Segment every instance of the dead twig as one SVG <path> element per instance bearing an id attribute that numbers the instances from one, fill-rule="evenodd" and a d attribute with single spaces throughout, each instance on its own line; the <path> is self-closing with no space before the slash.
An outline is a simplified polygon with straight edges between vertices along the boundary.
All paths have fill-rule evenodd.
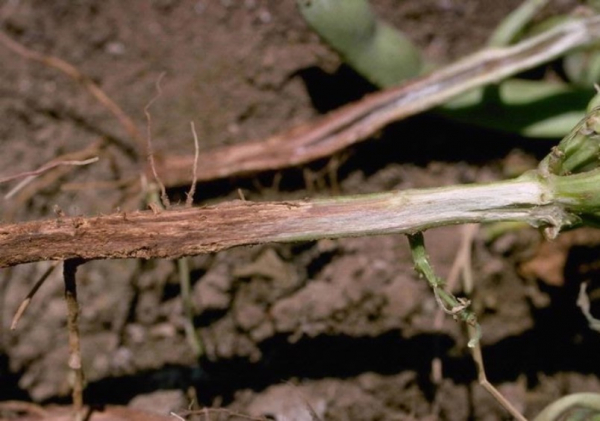
<path id="1" fill-rule="evenodd" d="M 480 338 L 481 332 L 472 326 L 467 325 L 470 341 L 474 346 L 470 348 L 473 359 L 475 363 L 478 376 L 478 381 L 482 387 L 496 399 L 498 403 L 502 406 L 518 421 L 528 421 L 515 406 L 492 384 L 488 381 L 483 358 Z M 460 272 L 462 272 L 463 289 L 468 296 L 472 296 L 474 285 L 473 278 L 472 255 L 472 247 L 475 236 L 479 229 L 479 225 L 469 225 L 464 227 L 460 250 L 457 256 L 457 260 L 456 265 L 460 267 Z M 459 278 L 457 276 L 454 282 Z"/>
<path id="2" fill-rule="evenodd" d="M 159 76 L 156 82 L 156 87 L 157 93 L 148 103 L 145 107 L 144 111 L 147 121 L 147 132 L 146 143 L 147 157 L 154 179 L 159 186 L 161 193 L 160 198 L 163 206 L 166 210 L 170 208 L 170 201 L 166 192 L 165 186 L 158 174 L 155 163 L 151 134 L 152 130 L 152 124 L 151 115 L 149 111 L 150 108 L 155 101 L 159 99 L 162 94 L 160 83 L 166 73 L 162 72 Z"/>
<path id="3" fill-rule="evenodd" d="M 65 165 L 82 166 L 90 164 L 98 161 L 100 159 L 98 157 L 94 157 L 83 161 L 57 161 L 46 164 L 38 169 L 37 170 L 24 172 L 17 174 L 0 178 L 0 183 L 8 182 L 15 179 L 34 176 L 41 174 L 49 170 L 58 166 Z"/>
<path id="4" fill-rule="evenodd" d="M 76 273 L 78 266 L 82 264 L 84 260 L 76 259 L 65 260 L 63 269 L 65 289 L 65 299 L 67 307 L 67 324 L 69 340 L 69 366 L 74 374 L 72 395 L 73 403 L 73 421 L 82 421 L 84 416 L 83 407 L 84 374 L 82 364 L 79 327 L 78 325 L 79 307 L 77 300 Z"/>
<path id="5" fill-rule="evenodd" d="M 448 291 L 453 292 L 462 273 L 463 279 L 465 286 L 465 292 L 470 295 L 472 283 L 471 258 L 472 246 L 475 236 L 479 229 L 479 225 L 470 224 L 461 227 L 461 240 L 460 245 L 449 273 L 447 277 L 446 287 Z M 434 385 L 438 386 L 441 385 L 443 378 L 443 364 L 441 358 L 437 356 L 432 359 L 431 368 L 431 379 Z M 445 314 L 443 310 L 439 308 L 434 319 L 434 330 L 441 332 L 445 318 Z M 434 405 L 438 405 L 437 400 Z M 437 412 L 437 408 L 433 413 Z"/>
<path id="6" fill-rule="evenodd" d="M 194 122 L 190 122 L 191 130 L 193 134 L 194 142 L 194 150 L 195 150 L 193 167 L 192 180 L 191 186 L 189 192 L 187 193 L 186 204 L 187 208 L 192 206 L 197 183 L 197 176 L 199 157 L 199 143 L 197 134 L 195 128 Z"/>
<path id="7" fill-rule="evenodd" d="M 42 275 L 38 281 L 34 285 L 31 290 L 21 304 L 17 310 L 13 318 L 10 328 L 10 330 L 15 330 L 19 321 L 31 302 L 33 297 L 42 285 L 58 265 L 61 262 L 55 261 L 57 262 L 52 263 Z"/>
<path id="8" fill-rule="evenodd" d="M 82 85 L 99 103 L 110 111 L 117 119 L 131 138 L 140 146 L 140 150 L 143 150 L 144 141 L 136 125 L 133 121 L 122 109 L 119 105 L 115 102 L 95 83 L 87 76 L 79 70 L 73 65 L 57 57 L 42 54 L 28 48 L 9 37 L 6 33 L 0 30 L 0 43 L 13 52 L 24 58 L 38 62 L 58 70 Z"/>
<path id="9" fill-rule="evenodd" d="M 527 421 L 521 413 L 487 380 L 481 349 L 480 341 L 481 335 L 481 327 L 474 312 L 470 308 L 470 300 L 463 298 L 454 296 L 451 292 L 446 289 L 445 280 L 437 276 L 432 266 L 429 258 L 427 254 L 422 232 L 418 232 L 407 236 L 410 246 L 416 271 L 420 275 L 424 277 L 432 288 L 437 302 L 444 312 L 452 315 L 453 319 L 464 322 L 467 326 L 469 339 L 468 346 L 471 350 L 473 358 L 475 362 L 480 385 L 487 391 L 514 417 L 520 421 Z"/>
<path id="10" fill-rule="evenodd" d="M 446 288 L 450 291 L 454 291 L 462 273 L 464 285 L 464 290 L 467 295 L 471 294 L 473 286 L 473 280 L 471 267 L 472 247 L 475 236 L 479 229 L 479 225 L 472 224 L 461 227 L 461 241 L 452 266 L 447 277 Z M 444 313 L 441 309 L 438 309 L 434 322 L 434 326 L 436 330 L 441 330 L 442 325 L 445 318 Z"/>
<path id="11" fill-rule="evenodd" d="M 194 317 L 195 311 L 192 298 L 191 285 L 189 262 L 187 257 L 181 257 L 177 262 L 181 292 L 182 303 L 184 308 L 184 328 L 187 340 L 196 358 L 199 359 L 204 353 L 204 347 L 201 339 L 194 325 Z"/>
<path id="12" fill-rule="evenodd" d="M 507 399 L 500 392 L 495 386 L 488 381 L 483 358 L 480 339 L 481 332 L 475 326 L 467 325 L 471 347 L 471 353 L 475 363 L 478 376 L 478 381 L 482 387 L 496 399 L 499 404 L 503 407 L 518 421 L 527 421 L 518 409 Z M 452 283 L 456 284 L 462 272 L 463 288 L 465 293 L 469 296 L 472 294 L 474 285 L 473 281 L 472 264 L 472 247 L 475 236 L 479 229 L 479 225 L 466 225 L 463 229 L 463 233 L 460 248 L 451 271 L 454 277 Z M 447 286 L 450 287 L 450 280 Z M 440 316 L 440 311 L 437 315 Z"/>
<path id="13" fill-rule="evenodd" d="M 502 406 L 518 421 L 527 421 L 527 420 L 514 405 L 503 396 L 494 385 L 488 381 L 485 369 L 480 342 L 481 341 L 476 341 L 474 346 L 471 349 L 472 356 L 475 362 L 478 375 L 478 380 L 481 386 L 496 399 L 498 403 Z M 471 326 L 467 326 L 471 340 L 472 341 L 479 333 Z"/>
<path id="14" fill-rule="evenodd" d="M 202 153 L 200 159 L 203 164 L 197 175 L 197 181 L 205 181 L 297 166 L 332 155 L 355 143 L 366 139 L 388 124 L 436 107 L 467 91 L 493 83 L 550 61 L 575 48 L 590 44 L 600 37 L 600 15 L 559 26 L 552 30 L 528 39 L 509 47 L 484 50 L 423 77 L 411 80 L 400 86 L 372 94 L 357 102 L 334 111 L 319 121 L 294 128 L 271 137 L 214 149 Z M 189 184 L 189 171 L 193 158 L 189 156 L 164 155 L 157 163 L 164 182 L 170 187 Z"/>
<path id="15" fill-rule="evenodd" d="M 49 170 L 59 166 L 84 166 L 98 161 L 99 157 L 95 157 L 81 161 L 55 161 L 47 164 L 34 171 L 29 171 L 6 177 L 0 179 L 0 183 L 2 183 L 19 178 L 27 177 L 19 183 L 4 196 L 5 199 L 9 199 L 35 179 L 39 175 Z"/>
<path id="16" fill-rule="evenodd" d="M 75 167 L 70 165 L 64 166 L 57 166 L 52 171 L 48 171 L 41 174 L 31 183 L 20 190 L 9 204 L 11 209 L 5 209 L 4 219 L 9 221 L 14 218 L 14 213 L 20 210 L 24 203 L 25 203 L 41 190 L 56 185 L 58 180 L 65 175 Z M 63 161 L 85 161 L 101 153 L 102 150 L 106 144 L 103 139 L 94 142 L 84 149 L 78 151 L 65 154 L 55 158 L 52 162 Z"/>

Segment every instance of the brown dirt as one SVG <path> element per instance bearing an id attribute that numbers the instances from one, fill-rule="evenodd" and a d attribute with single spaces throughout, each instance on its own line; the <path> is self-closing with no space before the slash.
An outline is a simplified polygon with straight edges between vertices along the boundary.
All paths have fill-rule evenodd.
<path id="1" fill-rule="evenodd" d="M 122 404 L 163 412 L 185 409 L 191 396 L 200 406 L 219 406 L 280 420 L 311 420 L 310 407 L 322 420 L 465 419 L 502 419 L 507 414 L 478 386 L 462 328 L 447 317 L 440 331 L 435 328 L 436 303 L 425 283 L 414 275 L 405 238 L 385 236 L 246 248 L 190 259 L 195 320 L 207 353 L 197 361 L 187 340 L 175 261 L 104 261 L 87 263 L 78 272 L 88 402 Z M 188 122 L 195 121 L 203 149 L 273 134 L 363 95 L 371 88 L 340 63 L 299 18 L 292 1 L 254 0 L 54 1 L 0 2 L 6 33 L 33 49 L 68 60 L 92 78 L 144 128 L 144 107 L 154 95 L 157 77 L 165 70 L 162 97 L 152 106 L 154 147 L 159 151 L 194 152 Z M 575 303 L 579 282 L 597 276 L 596 240 L 572 242 L 553 252 L 564 282 L 546 283 L 543 274 L 522 263 L 535 256 L 540 239 L 536 232 L 525 229 L 486 243 L 481 232 L 474 244 L 475 307 L 483 326 L 483 345 L 490 378 L 529 417 L 558 396 L 578 391 L 600 391 L 598 350 L 600 335 L 589 330 Z M 2 202 L 2 218 L 6 221 L 54 217 L 55 206 L 70 215 L 92 215 L 142 206 L 140 198 L 116 183 L 138 175 L 132 143 L 112 116 L 75 83 L 50 68 L 20 58 L 0 47 L 0 165 L 2 176 L 36 168 L 59 155 L 82 150 L 102 137 L 110 140 L 98 164 L 70 170 L 43 185 L 35 183 L 33 193 Z M 280 200 L 320 195 L 360 193 L 498 179 L 517 156 L 529 159 L 544 153 L 548 145 L 459 126 L 433 116 L 420 116 L 389 128 L 376 139 L 333 159 L 340 185 L 327 176 L 328 162 L 318 162 L 304 168 L 200 185 L 197 203 L 213 203 L 235 198 L 239 187 L 250 200 Z M 48 264 L 39 263 L 2 271 L 0 281 L 0 400 L 21 399 L 44 403 L 66 403 L 68 394 L 66 316 L 59 274 L 54 274 L 39 292 L 15 333 L 7 330 L 15 309 Z M 409 34 L 431 60 L 442 64 L 481 47 L 492 29 L 519 1 L 373 0 L 375 9 Z M 461 240 L 459 227 L 428 231 L 426 238 L 438 272 L 447 275 Z M 444 378 L 438 383 L 431 381 L 432 359 L 441 358 Z M 556 0 L 553 12 L 571 10 L 578 2 Z M 183 191 L 170 191 L 175 200 L 184 200 Z M 0 185 L 0 194 L 13 186 Z"/>

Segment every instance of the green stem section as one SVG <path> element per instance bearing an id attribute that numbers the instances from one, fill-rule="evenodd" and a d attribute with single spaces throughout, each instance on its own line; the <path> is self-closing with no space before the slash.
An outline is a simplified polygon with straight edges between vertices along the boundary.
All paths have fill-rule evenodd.
<path id="1" fill-rule="evenodd" d="M 600 212 L 600 168 L 583 173 L 559 177 L 554 177 L 553 183 L 558 202 L 562 204 L 573 212 L 585 214 L 594 214 Z"/>
<path id="2" fill-rule="evenodd" d="M 546 173 L 558 175 L 567 175 L 573 173 L 579 173 L 597 168 L 600 151 L 600 107 L 595 107 L 571 131 L 551 152 L 540 164 L 540 170 L 542 174 Z M 594 97 L 593 102 L 598 98 Z"/>
<path id="3" fill-rule="evenodd" d="M 440 277 L 436 276 L 426 252 L 423 234 L 420 232 L 415 234 L 411 234 L 407 236 L 411 250 L 416 271 L 427 280 L 433 290 L 436 299 L 445 312 L 475 328 L 477 333 L 473 339 L 469 341 L 469 347 L 473 348 L 479 339 L 480 328 L 475 314 L 468 308 L 470 303 L 468 300 L 455 297 L 452 293 L 444 290 L 445 282 Z"/>

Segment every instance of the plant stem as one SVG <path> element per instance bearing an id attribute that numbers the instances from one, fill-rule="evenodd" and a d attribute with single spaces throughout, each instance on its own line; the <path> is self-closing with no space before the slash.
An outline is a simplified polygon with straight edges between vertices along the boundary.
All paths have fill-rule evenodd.
<path id="1" fill-rule="evenodd" d="M 485 184 L 478 184 L 320 199 L 312 201 L 291 201 L 258 203 L 235 201 L 214 206 L 155 212 L 122 213 L 91 218 L 75 217 L 0 226 L 0 268 L 44 260 L 127 258 L 178 258 L 223 250 L 235 246 L 274 242 L 289 242 L 355 236 L 399 233 L 410 234 L 445 225 L 502 221 L 521 221 L 536 227 L 545 227 L 547 236 L 554 238 L 562 228 L 584 221 L 600 221 L 600 169 L 596 154 L 600 129 L 600 109 L 595 107 L 552 151 L 540 164 L 538 170 L 531 171 L 514 180 Z"/>
<path id="2" fill-rule="evenodd" d="M 480 330 L 475 314 L 469 310 L 469 301 L 465 299 L 460 299 L 444 289 L 445 281 L 436 275 L 430 263 L 425 249 L 424 238 L 422 232 L 418 232 L 407 236 L 411 250 L 416 271 L 420 274 L 425 277 L 433 290 L 436 299 L 443 310 L 458 319 L 476 328 L 477 332 Z M 478 334 L 469 341 L 469 347 L 472 348 L 477 345 L 479 338 Z"/>
<path id="3" fill-rule="evenodd" d="M 75 217 L 0 226 L 0 268 L 28 262 L 47 260 L 126 258 L 176 258 L 218 251 L 236 246 L 272 242 L 288 242 L 354 236 L 399 233 L 413 233 L 445 225 L 497 221 L 523 221 L 535 226 L 551 226 L 557 230 L 578 220 L 576 216 L 569 213 L 569 200 L 562 204 L 555 195 L 554 184 L 559 177 L 540 177 L 534 172 L 514 180 L 495 183 L 412 190 L 302 201 L 272 202 L 256 203 L 244 201 L 235 201 L 207 207 L 175 210 L 154 213 L 150 211 L 85 218 Z M 578 202 L 574 204 L 580 211 L 583 205 Z"/>
<path id="4" fill-rule="evenodd" d="M 296 166 L 331 155 L 369 137 L 388 124 L 444 104 L 449 100 L 476 88 L 499 82 L 505 78 L 554 59 L 574 49 L 597 42 L 600 37 L 600 15 L 568 23 L 509 47 L 481 51 L 423 77 L 415 79 L 395 88 L 369 95 L 359 102 L 347 105 L 331 113 L 316 123 L 294 128 L 267 138 L 206 151 L 200 154 L 199 160 L 202 164 L 197 173 L 197 181 L 205 181 L 268 170 L 274 170 Z M 189 171 L 193 166 L 194 156 L 167 154 L 157 161 L 157 169 L 167 187 L 188 185 L 190 181 Z M 520 112 L 520 105 L 514 112 Z"/>
<path id="5" fill-rule="evenodd" d="M 555 177 L 553 182 L 558 201 L 569 207 L 572 211 L 581 211 L 587 214 L 596 213 L 600 211 L 600 168 L 583 173 L 575 174 L 569 176 Z"/>
<path id="6" fill-rule="evenodd" d="M 445 281 L 436 275 L 427 255 L 425 247 L 423 234 L 420 232 L 407 236 L 408 238 L 416 271 L 426 278 L 432 288 L 437 301 L 444 312 L 452 315 L 455 320 L 459 319 L 467 324 L 470 339 L 468 345 L 471 350 L 476 366 L 479 383 L 512 415 L 519 421 L 526 421 L 522 414 L 489 382 L 486 375 L 480 343 L 481 329 L 476 316 L 470 309 L 470 300 L 455 297 L 452 293 L 445 290 Z"/>

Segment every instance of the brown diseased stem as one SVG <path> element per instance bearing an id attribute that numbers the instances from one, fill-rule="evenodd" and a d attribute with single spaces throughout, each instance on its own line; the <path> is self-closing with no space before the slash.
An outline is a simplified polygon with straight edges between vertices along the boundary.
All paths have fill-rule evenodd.
<path id="1" fill-rule="evenodd" d="M 288 242 L 354 236 L 399 233 L 412 233 L 443 225 L 489 221 L 512 220 L 526 221 L 534 225 L 550 225 L 558 228 L 569 223 L 569 215 L 553 202 L 555 198 L 551 190 L 541 180 L 527 178 L 499 183 L 401 191 L 305 201 L 267 202 L 262 203 L 235 201 L 212 206 L 157 212 L 146 211 L 85 218 L 73 217 L 0 226 L 0 268 L 30 262 L 48 260 L 130 258 L 176 258 L 218 251 L 236 246 L 272 242 Z"/>

